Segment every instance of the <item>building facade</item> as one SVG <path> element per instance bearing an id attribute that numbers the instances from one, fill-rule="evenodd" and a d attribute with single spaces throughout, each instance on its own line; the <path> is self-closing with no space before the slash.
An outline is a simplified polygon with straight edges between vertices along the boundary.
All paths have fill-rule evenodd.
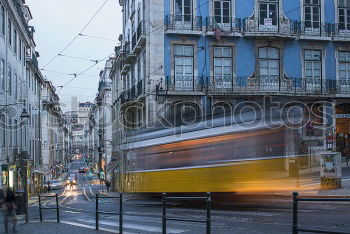
<path id="1" fill-rule="evenodd" d="M 349 65 L 350 48 L 348 44 L 350 37 L 350 23 L 347 16 L 350 11 L 349 1 L 335 0 L 170 0 L 164 2 L 129 0 L 120 0 L 120 4 L 123 8 L 123 33 L 120 37 L 121 46 L 116 47 L 116 60 L 113 65 L 111 77 L 113 81 L 112 89 L 113 107 L 116 113 L 114 120 L 120 118 L 113 124 L 113 152 L 121 159 L 119 146 L 126 141 L 128 132 L 164 119 L 170 122 L 172 126 L 180 125 L 209 116 L 213 117 L 225 113 L 234 114 L 237 106 L 245 106 L 254 103 L 263 107 L 272 107 L 275 102 L 281 107 L 292 102 L 311 112 L 311 117 L 305 128 L 300 129 L 302 137 L 300 141 L 307 146 L 307 153 L 313 155 L 327 149 L 327 142 L 337 140 L 336 150 L 343 152 L 343 156 L 350 157 L 348 139 L 350 127 L 348 120 L 350 88 Z M 267 104 L 266 97 L 271 97 Z"/>
<path id="2" fill-rule="evenodd" d="M 49 154 L 44 155 L 42 150 L 43 144 L 42 140 L 43 136 L 42 121 L 41 117 L 43 109 L 42 101 L 43 95 L 42 93 L 46 84 L 40 71 L 38 64 L 39 53 L 35 49 L 36 45 L 34 39 L 34 27 L 28 25 L 32 17 L 29 7 L 21 0 L 0 0 L 0 116 L 1 116 L 0 153 L 1 159 L 0 164 L 2 168 L 1 179 L 1 185 L 5 185 L 14 189 L 23 189 L 27 186 L 29 192 L 37 192 L 42 190 L 43 181 L 47 178 L 48 171 L 42 165 L 48 161 Z"/>

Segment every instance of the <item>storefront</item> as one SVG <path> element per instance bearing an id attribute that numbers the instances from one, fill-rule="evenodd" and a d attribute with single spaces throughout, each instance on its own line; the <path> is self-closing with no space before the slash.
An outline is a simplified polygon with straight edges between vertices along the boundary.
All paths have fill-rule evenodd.
<path id="1" fill-rule="evenodd" d="M 345 103 L 336 106 L 336 141 L 337 152 L 341 153 L 342 157 L 346 157 L 348 161 L 350 158 L 350 105 L 349 103 Z"/>

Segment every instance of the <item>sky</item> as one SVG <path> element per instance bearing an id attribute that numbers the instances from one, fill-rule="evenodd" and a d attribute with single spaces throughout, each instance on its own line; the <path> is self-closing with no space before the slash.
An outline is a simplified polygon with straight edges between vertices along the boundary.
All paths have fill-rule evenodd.
<path id="1" fill-rule="evenodd" d="M 84 36 L 79 36 L 67 49 L 62 52 L 63 56 L 59 56 L 49 64 L 44 66 L 54 57 L 81 31 L 106 0 L 27 0 L 26 2 L 30 9 L 34 19 L 29 24 L 35 27 L 34 39 L 37 47 L 36 48 L 40 55 L 39 59 L 39 68 L 42 69 L 42 73 L 46 79 L 52 81 L 61 100 L 61 106 L 64 111 L 71 110 L 72 97 L 77 97 L 80 102 L 88 101 L 93 102 L 97 92 L 99 73 L 103 68 L 105 63 L 104 61 L 85 72 L 86 76 L 79 76 L 61 90 L 60 86 L 67 84 L 74 76 L 66 74 L 76 74 L 80 73 L 96 63 L 88 60 L 101 60 L 111 54 L 112 54 L 117 43 L 118 36 L 122 33 L 122 15 L 118 0 L 108 0 L 99 13 L 83 32 L 82 34 L 90 36 L 104 38 L 109 40 L 105 40 Z M 65 56 L 72 56 L 86 59 L 86 60 L 67 57 Z"/>

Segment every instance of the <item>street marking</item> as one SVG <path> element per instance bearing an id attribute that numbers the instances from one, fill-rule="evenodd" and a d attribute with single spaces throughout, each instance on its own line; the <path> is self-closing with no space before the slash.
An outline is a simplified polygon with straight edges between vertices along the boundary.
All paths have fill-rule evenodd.
<path id="1" fill-rule="evenodd" d="M 161 227 L 157 226 L 154 226 L 137 224 L 125 223 L 124 221 L 123 226 L 123 228 L 131 229 L 136 230 L 140 230 L 150 232 L 157 232 L 161 233 L 162 231 Z M 175 234 L 187 232 L 190 230 L 177 229 L 175 228 L 168 228 L 167 231 L 167 233 L 171 233 Z M 107 221 L 100 220 L 99 223 L 104 225 L 116 227 L 119 227 L 119 223 L 115 222 Z M 78 219 L 77 220 L 81 222 L 91 223 L 95 223 L 95 221 L 94 220 Z"/>

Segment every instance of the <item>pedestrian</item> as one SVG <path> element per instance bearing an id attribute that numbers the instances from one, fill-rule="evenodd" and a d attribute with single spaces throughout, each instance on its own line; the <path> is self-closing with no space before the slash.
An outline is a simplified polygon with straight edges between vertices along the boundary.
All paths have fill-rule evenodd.
<path id="1" fill-rule="evenodd" d="M 6 191 L 6 186 L 3 186 L 0 190 L 0 203 L 1 217 L 3 221 L 3 225 L 5 226 L 4 218 L 5 214 L 5 209 L 3 208 L 5 201 L 6 193 L 7 189 Z"/>
<path id="2" fill-rule="evenodd" d="M 47 183 L 48 192 L 49 192 L 51 188 L 51 184 L 49 180 Z"/>
<path id="3" fill-rule="evenodd" d="M 6 193 L 6 196 L 5 201 L 3 206 L 4 212 L 4 225 L 5 233 L 8 233 L 8 226 L 9 220 L 11 220 L 13 225 L 13 232 L 16 233 L 17 233 L 16 226 L 17 222 L 16 213 L 16 209 L 14 192 L 12 190 L 8 189 Z"/>
<path id="4" fill-rule="evenodd" d="M 107 180 L 105 181 L 107 192 L 109 192 L 110 188 L 110 182 Z"/>

